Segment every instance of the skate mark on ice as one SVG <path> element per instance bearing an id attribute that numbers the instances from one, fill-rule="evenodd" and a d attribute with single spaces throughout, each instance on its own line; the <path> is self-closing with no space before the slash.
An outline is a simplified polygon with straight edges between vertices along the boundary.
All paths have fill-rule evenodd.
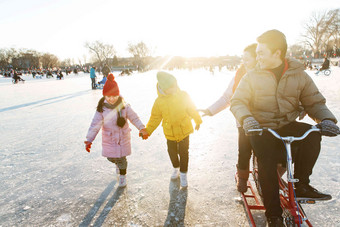
<path id="1" fill-rule="evenodd" d="M 72 94 L 63 95 L 55 97 L 45 99 L 28 103 L 12 106 L 0 109 L 0 112 L 3 112 L 18 109 L 34 105 L 45 102 L 52 100 L 56 100 L 56 101 L 48 103 L 43 104 L 41 105 L 45 105 L 61 101 L 67 99 L 73 98 L 82 95 L 86 94 L 91 90 L 84 90 L 86 91 L 82 91 Z M 58 100 L 55 99 L 59 99 L 62 98 L 64 99 Z"/>

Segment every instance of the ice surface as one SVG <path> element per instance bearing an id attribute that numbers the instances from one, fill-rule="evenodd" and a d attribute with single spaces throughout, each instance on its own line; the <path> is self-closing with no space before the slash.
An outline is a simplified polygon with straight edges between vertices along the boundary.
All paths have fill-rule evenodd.
<path id="1" fill-rule="evenodd" d="M 236 189 L 234 180 L 235 166 L 237 158 L 237 131 L 234 118 L 228 109 L 212 117 L 204 117 L 202 127 L 190 137 L 190 155 L 188 179 L 189 186 L 187 190 L 180 188 L 179 182 L 170 180 L 172 169 L 166 148 L 166 142 L 160 126 L 146 142 L 139 139 L 137 129 L 132 126 L 132 155 L 128 157 L 127 187 L 122 189 L 118 188 L 114 165 L 101 156 L 101 138 L 100 133 L 93 144 L 91 153 L 85 152 L 83 142 L 98 101 L 102 95 L 101 90 L 91 90 L 89 74 L 81 74 L 65 76 L 65 80 L 47 79 L 32 79 L 28 76 L 22 76 L 27 81 L 23 84 L 12 84 L 9 78 L 0 78 L 0 218 L 0 226 L 172 226 L 248 226 L 248 220 Z M 332 194 L 333 200 L 304 206 L 307 214 L 315 226 L 336 226 L 340 221 L 339 213 L 340 205 L 340 175 L 339 138 L 323 137 L 322 150 L 311 179 L 311 184 L 320 190 Z M 221 96 L 235 72 L 223 71 L 211 75 L 207 70 L 197 70 L 191 71 L 181 70 L 171 72 L 177 77 L 180 87 L 189 93 L 198 108 L 206 108 Z M 156 71 L 130 75 L 116 78 L 122 94 L 146 125 L 156 96 Z M 334 68 L 331 76 L 315 76 L 313 71 L 309 73 L 327 99 L 327 105 L 340 120 L 340 68 Z M 254 216 L 259 226 L 264 225 L 264 214 L 257 211 Z M 310 119 L 305 120 L 312 123 Z"/>

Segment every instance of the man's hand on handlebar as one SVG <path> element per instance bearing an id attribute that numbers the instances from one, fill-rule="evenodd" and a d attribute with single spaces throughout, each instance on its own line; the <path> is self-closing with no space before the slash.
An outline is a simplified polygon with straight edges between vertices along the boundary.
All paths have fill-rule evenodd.
<path id="1" fill-rule="evenodd" d="M 317 127 L 321 129 L 321 134 L 326 136 L 330 136 L 331 137 L 339 135 L 340 133 L 339 127 L 331 120 L 326 120 L 328 119 L 324 120 L 320 123 L 316 125 Z"/>
<path id="2" fill-rule="evenodd" d="M 262 130 L 260 125 L 257 120 L 253 117 L 248 117 L 243 120 L 243 128 L 245 132 L 246 135 L 249 136 L 260 135 L 262 134 Z"/>

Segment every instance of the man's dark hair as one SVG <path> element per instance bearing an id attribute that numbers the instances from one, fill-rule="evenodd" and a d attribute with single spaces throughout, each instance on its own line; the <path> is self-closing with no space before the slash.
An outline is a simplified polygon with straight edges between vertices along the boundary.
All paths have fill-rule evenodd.
<path id="1" fill-rule="evenodd" d="M 249 45 L 246 47 L 245 47 L 243 51 L 245 52 L 249 52 L 255 59 L 256 57 L 256 53 L 257 43 L 252 43 L 254 44 Z"/>
<path id="2" fill-rule="evenodd" d="M 276 50 L 280 50 L 281 52 L 281 60 L 284 60 L 287 50 L 287 43 L 285 35 L 281 32 L 277 30 L 273 29 L 275 30 L 270 30 L 265 32 L 257 38 L 257 42 L 259 43 L 266 44 L 267 46 L 271 51 L 273 54 Z"/>

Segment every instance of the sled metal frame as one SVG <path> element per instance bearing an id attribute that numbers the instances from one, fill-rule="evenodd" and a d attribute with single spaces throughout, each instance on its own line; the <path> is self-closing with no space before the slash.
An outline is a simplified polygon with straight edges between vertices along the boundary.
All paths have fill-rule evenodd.
<path id="1" fill-rule="evenodd" d="M 252 226 L 256 226 L 255 223 L 253 216 L 251 212 L 253 210 L 265 210 L 264 206 L 263 206 L 260 198 L 256 195 L 256 191 L 249 180 L 248 178 L 247 184 L 247 188 L 250 189 L 250 194 L 247 194 L 242 192 L 241 195 L 243 202 L 245 208 L 249 219 L 252 225 Z M 248 199 L 250 200 L 251 198 L 254 202 L 255 200 L 255 205 L 251 205 L 248 203 Z M 249 173 L 252 173 L 252 171 L 249 171 Z M 249 191 L 248 189 L 247 191 Z"/>
<path id="2" fill-rule="evenodd" d="M 278 173 L 280 204 L 283 211 L 284 222 L 286 222 L 285 215 L 289 215 L 292 219 L 290 224 L 284 223 L 288 226 L 301 226 L 301 224 L 311 227 L 313 226 L 308 219 L 301 205 L 302 204 L 315 204 L 315 200 L 311 199 L 299 199 L 295 197 L 293 183 L 299 180 L 292 177 L 293 167 L 292 162 L 291 147 L 291 143 L 298 140 L 302 140 L 308 136 L 312 132 L 320 132 L 320 129 L 313 126 L 311 130 L 306 131 L 304 135 L 300 137 L 280 137 L 274 130 L 270 129 L 259 129 L 262 130 L 267 130 L 277 138 L 283 141 L 285 145 L 287 153 L 287 183 Z M 250 194 L 241 193 L 242 198 L 247 214 L 252 226 L 256 226 L 251 210 L 265 210 L 264 206 L 262 205 L 261 200 L 257 197 L 256 192 L 251 183 L 248 178 L 247 186 L 250 190 Z M 253 167 L 253 171 L 249 171 L 253 177 L 256 184 L 259 184 L 255 176 L 258 172 L 257 168 Z M 251 198 L 255 200 L 256 205 L 249 205 L 247 198 Z M 259 131 L 258 129 L 253 131 Z"/>
<path id="3" fill-rule="evenodd" d="M 296 200 L 294 196 L 293 186 L 293 182 L 288 182 L 288 183 L 281 178 L 279 178 L 280 201 L 281 206 L 284 212 L 289 212 L 291 216 L 294 220 L 293 221 L 297 226 L 301 226 L 302 223 L 305 223 L 307 226 L 312 227 L 312 225 L 308 219 L 301 205 L 302 204 L 304 203 L 309 204 L 315 204 L 315 200 Z"/>

